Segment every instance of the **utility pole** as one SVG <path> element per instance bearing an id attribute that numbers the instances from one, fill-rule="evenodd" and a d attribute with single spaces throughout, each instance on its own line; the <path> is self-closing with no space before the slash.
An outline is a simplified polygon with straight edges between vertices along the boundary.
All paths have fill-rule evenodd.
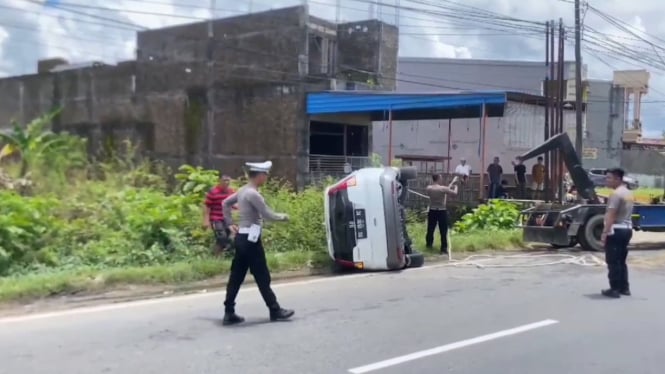
<path id="1" fill-rule="evenodd" d="M 214 103 L 214 92 L 213 92 L 215 76 L 214 53 L 215 45 L 214 24 L 216 5 L 216 0 L 210 0 L 209 6 L 210 16 L 207 27 L 208 25 L 207 68 L 207 90 L 206 94 L 207 114 L 207 132 L 206 136 L 207 140 L 207 153 L 205 159 L 205 164 L 209 166 L 213 151 L 213 143 L 215 126 Z"/>
<path id="2" fill-rule="evenodd" d="M 583 104 L 582 81 L 581 32 L 580 6 L 581 0 L 575 0 L 575 82 L 575 94 L 576 102 L 575 106 L 576 110 L 576 133 L 575 144 L 577 155 L 582 163 L 583 151 L 583 114 L 582 109 Z"/>

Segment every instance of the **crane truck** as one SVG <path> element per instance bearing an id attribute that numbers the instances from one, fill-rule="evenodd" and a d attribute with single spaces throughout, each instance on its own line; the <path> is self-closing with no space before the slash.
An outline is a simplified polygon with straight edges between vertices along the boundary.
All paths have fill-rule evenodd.
<path id="1" fill-rule="evenodd" d="M 542 144 L 517 157 L 524 161 L 533 158 L 550 151 L 558 151 L 578 192 L 579 203 L 572 204 L 542 203 L 521 212 L 517 225 L 522 229 L 524 241 L 528 242 L 547 243 L 556 248 L 573 247 L 579 243 L 584 250 L 593 251 L 604 251 L 601 237 L 604 221 L 605 205 L 597 194 L 593 183 L 586 172 L 582 167 L 581 162 L 567 133 L 562 133 L 552 137 Z M 654 204 L 650 205 L 635 203 L 632 217 L 634 230 L 644 231 L 665 232 L 665 204 Z"/>

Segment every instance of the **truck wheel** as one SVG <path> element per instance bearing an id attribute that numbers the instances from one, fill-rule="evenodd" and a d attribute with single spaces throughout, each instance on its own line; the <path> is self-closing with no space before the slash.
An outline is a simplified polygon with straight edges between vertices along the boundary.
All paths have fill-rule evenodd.
<path id="1" fill-rule="evenodd" d="M 407 268 L 415 268 L 422 267 L 424 264 L 424 258 L 423 254 L 414 251 L 406 256 L 407 258 Z"/>
<path id="2" fill-rule="evenodd" d="M 417 168 L 415 167 L 402 167 L 400 168 L 399 169 L 399 179 L 402 180 L 412 180 L 417 178 L 418 174 Z"/>
<path id="3" fill-rule="evenodd" d="M 578 236 L 577 236 L 581 246 L 584 250 L 591 251 L 604 251 L 604 247 L 601 241 L 601 237 L 604 221 L 604 216 L 601 214 L 590 217 L 583 226 L 579 230 Z"/>

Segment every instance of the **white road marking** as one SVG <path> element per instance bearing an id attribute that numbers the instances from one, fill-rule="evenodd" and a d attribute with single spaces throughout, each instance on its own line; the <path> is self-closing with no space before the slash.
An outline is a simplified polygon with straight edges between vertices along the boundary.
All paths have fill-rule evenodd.
<path id="1" fill-rule="evenodd" d="M 78 308 L 51 312 L 24 315 L 0 318 L 0 325 L 61 317 L 89 314 L 145 306 L 169 303 L 213 297 L 219 298 L 226 293 L 224 291 L 209 292 L 192 294 L 133 301 Z M 378 273 L 364 273 L 341 276 L 337 276 L 318 278 L 291 282 L 277 283 L 273 284 L 273 288 L 280 288 L 309 285 L 319 283 L 324 283 L 376 276 L 388 276 L 396 274 L 390 271 Z M 416 270 L 436 269 L 445 266 L 445 264 L 437 264 L 406 270 L 407 274 Z M 240 293 L 257 291 L 257 286 L 242 287 Z"/>
<path id="2" fill-rule="evenodd" d="M 559 323 L 559 321 L 548 319 L 542 321 L 525 325 L 473 338 L 448 344 L 441 346 L 401 356 L 348 370 L 351 374 L 362 374 L 398 365 L 407 362 L 443 353 L 462 348 L 481 343 L 517 334 Z"/>

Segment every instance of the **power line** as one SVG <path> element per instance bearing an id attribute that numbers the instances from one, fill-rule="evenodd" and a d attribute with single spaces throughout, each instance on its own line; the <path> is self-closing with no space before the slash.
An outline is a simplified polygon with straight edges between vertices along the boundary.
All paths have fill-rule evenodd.
<path id="1" fill-rule="evenodd" d="M 26 9 L 9 6 L 0 4 L 0 8 L 5 9 L 12 11 L 33 14 L 39 15 L 41 17 L 49 17 L 53 18 L 60 19 L 61 17 L 57 15 L 38 11 L 34 11 Z M 119 30 L 135 32 L 138 30 L 135 28 L 131 28 L 119 26 L 115 24 L 109 24 L 82 19 L 77 19 L 76 22 L 93 25 L 113 28 Z"/>
<path id="2" fill-rule="evenodd" d="M 471 21 L 465 21 L 460 17 L 454 18 L 455 12 L 444 13 L 432 11 L 420 8 L 396 6 L 396 7 L 421 14 L 425 14 L 435 18 L 453 18 L 446 21 L 448 23 L 461 25 L 470 28 L 469 24 L 477 22 L 484 21 L 495 16 L 493 12 L 483 12 L 481 16 L 468 14 L 471 11 L 463 10 L 460 14 L 466 16 L 471 16 Z M 512 17 L 501 16 L 501 19 L 507 19 L 512 21 L 517 20 L 517 24 L 502 24 L 498 26 L 500 31 L 507 32 L 514 32 L 514 30 L 521 30 L 525 28 L 520 24 L 523 20 L 516 19 Z M 462 36 L 467 34 L 438 34 L 414 33 L 401 33 L 405 36 Z M 127 0 L 139 3 L 150 3 L 168 5 L 167 3 L 147 0 Z M 540 32 L 524 33 L 516 33 L 521 36 L 530 37 L 537 37 L 543 33 Z M 411 18 L 420 20 L 424 20 L 428 22 L 434 22 L 433 18 L 421 18 L 404 16 L 401 18 Z M 204 8 L 191 5 L 171 4 L 174 6 L 181 6 L 185 8 Z M 104 11 L 117 11 L 111 8 L 96 7 Z M 153 12 L 141 12 L 140 14 L 148 13 L 159 16 L 164 14 Z M 358 1 L 360 2 L 377 4 L 377 1 Z M 105 18 L 103 20 L 114 22 L 119 22 L 116 20 Z M 432 6 L 433 4 L 422 1 L 420 3 Z M 325 3 L 320 3 L 321 5 L 332 6 L 336 5 Z M 366 11 L 361 9 L 344 7 L 348 9 L 353 9 L 361 11 Z M 480 25 L 473 28 L 489 28 Z M 480 36 L 489 36 L 489 34 L 474 34 Z M 79 4 L 75 4 L 67 3 L 71 6 L 79 6 Z M 145 27 L 141 27 L 131 24 L 135 27 L 146 29 Z M 225 11 L 232 11 L 228 9 L 218 9 Z M 133 12 L 129 10 L 118 10 L 120 11 Z M 450 11 L 451 7 L 443 8 Z M 525 21 L 528 23 L 534 23 L 530 21 Z M 104 26 L 111 26 L 104 24 L 100 24 Z M 27 1 L 34 3 L 34 1 L 28 0 Z M 312 0 L 313 3 L 318 3 Z M 440 5 L 438 8 L 442 8 Z"/>
<path id="3" fill-rule="evenodd" d="M 101 20 L 107 21 L 131 27 L 142 29 L 147 29 L 147 28 L 128 22 L 121 21 L 116 19 L 100 16 L 79 11 L 74 9 L 70 9 L 54 3 L 51 7 L 67 12 L 84 16 L 96 19 Z M 43 4 L 38 1 L 34 0 L 24 0 L 24 1 L 43 7 Z"/>
<path id="4" fill-rule="evenodd" d="M 122 42 L 123 47 L 124 46 L 124 42 L 118 39 L 97 39 L 81 37 L 67 34 L 58 33 L 57 35 L 65 38 L 79 41 L 83 42 L 94 43 L 118 43 L 119 46 Z M 40 28 L 35 28 L 17 24 L 10 23 L 4 22 L 0 22 L 0 26 L 14 29 L 27 31 L 39 33 L 45 31 Z M 51 29 L 49 32 L 53 32 Z M 68 49 L 71 50 L 71 47 Z"/>

